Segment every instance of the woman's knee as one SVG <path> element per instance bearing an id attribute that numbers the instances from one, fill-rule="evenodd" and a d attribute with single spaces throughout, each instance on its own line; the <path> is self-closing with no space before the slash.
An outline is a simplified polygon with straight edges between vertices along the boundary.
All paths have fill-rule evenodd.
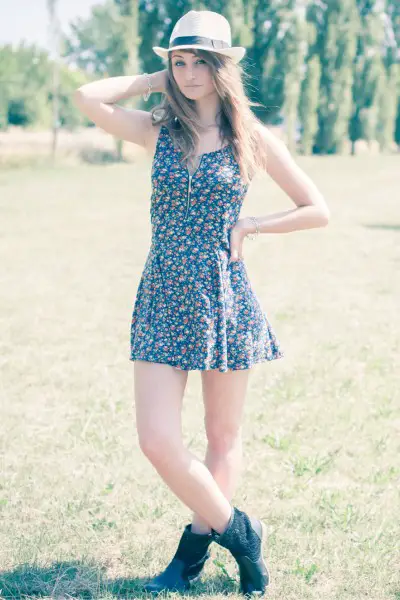
<path id="1" fill-rule="evenodd" d="M 180 440 L 169 432 L 160 427 L 149 427 L 147 428 L 138 429 L 138 435 L 139 445 L 144 455 L 155 465 L 170 461 L 172 457 L 178 454 L 182 445 Z"/>
<path id="2" fill-rule="evenodd" d="M 205 427 L 208 444 L 208 448 L 215 454 L 225 455 L 237 449 L 238 445 L 241 443 L 242 435 L 242 426 L 239 424 L 230 424 L 212 423 L 205 421 Z"/>
<path id="3" fill-rule="evenodd" d="M 136 426 L 140 448 L 147 457 L 155 464 L 165 462 L 178 451 L 182 443 L 181 424 L 181 413 L 182 401 L 187 377 L 187 373 L 176 373 L 171 365 L 141 361 L 135 361 L 135 400 Z"/>

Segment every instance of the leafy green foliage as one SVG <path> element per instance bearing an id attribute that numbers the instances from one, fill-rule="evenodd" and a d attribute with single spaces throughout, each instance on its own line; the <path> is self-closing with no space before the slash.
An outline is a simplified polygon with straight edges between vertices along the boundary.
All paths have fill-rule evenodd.
<path id="1" fill-rule="evenodd" d="M 26 45 L 22 44 L 14 49 L 8 45 L 0 48 L 0 77 L 3 92 L 0 96 L 0 128 L 6 129 L 8 125 L 17 125 L 33 127 L 51 127 L 51 89 L 52 63 L 47 52 L 33 45 Z M 70 70 L 67 66 L 61 64 L 60 75 L 60 119 L 61 125 L 69 128 L 89 123 L 76 110 L 71 100 L 72 91 L 87 80 L 87 76 L 83 72 Z"/>
<path id="2" fill-rule="evenodd" d="M 307 3 L 300 0 L 233 0 L 228 3 L 221 0 L 107 0 L 92 7 L 89 17 L 76 19 L 71 25 L 71 34 L 62 38 L 62 63 L 60 71 L 60 123 L 64 128 L 90 123 L 81 116 L 71 102 L 71 92 L 87 80 L 140 72 L 153 72 L 164 68 L 164 62 L 151 50 L 154 45 L 168 46 L 173 26 L 180 17 L 191 9 L 209 9 L 223 14 L 232 25 L 232 45 L 244 45 L 248 50 L 242 64 L 246 73 L 245 84 L 249 98 L 261 104 L 253 109 L 263 121 L 273 124 L 284 123 L 289 147 L 293 152 L 299 147 L 303 153 L 342 153 L 350 140 L 354 151 L 357 140 L 378 141 L 383 150 L 390 149 L 394 141 L 400 143 L 400 91 L 398 59 L 400 50 L 400 4 L 395 0 L 337 0 Z M 51 127 L 51 59 L 45 51 L 32 46 L 21 46 L 14 49 L 10 46 L 0 47 L 0 131 L 10 124 L 26 126 Z M 161 99 L 159 94 L 153 94 L 145 107 L 141 98 L 133 98 L 130 104 L 147 110 Z"/>
<path id="3" fill-rule="evenodd" d="M 124 35 L 124 20 L 113 1 L 109 0 L 103 5 L 94 5 L 88 19 L 79 18 L 71 24 L 72 36 L 64 38 L 64 56 L 69 62 L 73 62 L 81 69 L 97 77 L 109 77 L 123 74 L 125 64 L 128 59 L 128 50 L 126 46 Z"/>

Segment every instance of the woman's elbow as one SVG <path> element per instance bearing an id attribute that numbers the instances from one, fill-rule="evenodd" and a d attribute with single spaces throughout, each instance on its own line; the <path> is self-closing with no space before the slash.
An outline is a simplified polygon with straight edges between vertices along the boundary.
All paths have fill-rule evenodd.
<path id="1" fill-rule="evenodd" d="M 310 227 L 313 228 L 326 227 L 329 222 L 331 214 L 329 209 L 323 197 L 319 195 L 318 196 L 314 195 L 315 196 L 309 198 L 308 201 L 303 204 L 298 204 L 299 207 L 304 207 L 308 213 L 310 217 Z"/>
<path id="2" fill-rule="evenodd" d="M 320 228 L 321 227 L 326 227 L 328 224 L 330 220 L 331 214 L 329 209 L 325 203 L 325 201 L 322 206 L 320 206 L 318 211 L 319 215 Z"/>
<path id="3" fill-rule="evenodd" d="M 80 86 L 79 88 L 75 89 L 72 96 L 72 99 L 75 105 L 79 107 L 80 106 L 82 105 L 84 99 L 84 95 Z"/>

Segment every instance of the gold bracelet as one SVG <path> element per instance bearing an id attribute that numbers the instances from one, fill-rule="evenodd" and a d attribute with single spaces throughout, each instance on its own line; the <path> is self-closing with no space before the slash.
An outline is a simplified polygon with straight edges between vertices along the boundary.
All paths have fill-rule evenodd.
<path id="1" fill-rule="evenodd" d="M 249 233 L 244 237 L 246 237 L 251 240 L 253 240 L 256 238 L 260 231 L 258 220 L 253 216 L 247 217 L 251 219 L 252 219 L 254 223 L 256 228 L 256 232 L 254 233 Z"/>
<path id="2" fill-rule="evenodd" d="M 143 96 L 144 101 L 147 102 L 152 92 L 152 85 L 149 74 L 147 73 L 142 74 L 145 75 L 147 78 L 148 87 L 147 91 Z"/>

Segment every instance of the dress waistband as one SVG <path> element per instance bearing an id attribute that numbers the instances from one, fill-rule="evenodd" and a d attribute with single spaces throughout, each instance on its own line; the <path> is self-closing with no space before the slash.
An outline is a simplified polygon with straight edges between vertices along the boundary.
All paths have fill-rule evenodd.
<path id="1" fill-rule="evenodd" d="M 164 252 L 170 250 L 178 250 L 182 253 L 185 249 L 189 251 L 195 248 L 205 252 L 208 250 L 213 251 L 219 250 L 223 252 L 229 250 L 229 245 L 227 241 L 219 239 L 215 237 L 195 236 L 191 235 L 187 236 L 179 236 L 173 235 L 170 237 L 152 237 L 151 243 L 151 247 L 154 252 Z"/>

